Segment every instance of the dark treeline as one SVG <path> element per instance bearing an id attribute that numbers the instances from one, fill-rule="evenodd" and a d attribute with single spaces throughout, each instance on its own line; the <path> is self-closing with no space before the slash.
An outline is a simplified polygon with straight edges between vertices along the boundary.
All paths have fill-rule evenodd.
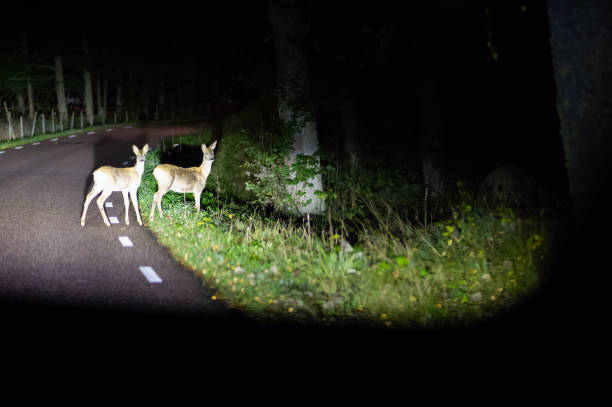
<path id="1" fill-rule="evenodd" d="M 410 159 L 420 160 L 436 174 L 477 174 L 481 179 L 495 168 L 509 163 L 520 167 L 554 190 L 567 191 L 567 178 L 557 109 L 548 9 L 546 1 L 504 1 L 484 0 L 469 2 L 444 0 L 415 4 L 394 1 L 362 2 L 312 0 L 295 3 L 304 22 L 302 34 L 290 41 L 307 56 L 310 89 L 316 116 L 319 143 L 324 150 L 361 163 L 399 165 Z M 269 16 L 269 1 L 209 0 L 191 4 L 174 3 L 163 7 L 147 7 L 131 4 L 107 3 L 98 7 L 75 4 L 36 6 L 36 10 L 10 10 L 1 36 L 0 99 L 23 114 L 28 108 L 28 81 L 31 87 L 34 110 L 59 109 L 54 66 L 55 57 L 62 57 L 67 103 L 84 105 L 85 96 L 84 70 L 90 70 L 95 116 L 130 111 L 130 119 L 163 119 L 209 115 L 211 104 L 243 106 L 263 91 L 272 91 L 276 81 L 275 34 Z"/>

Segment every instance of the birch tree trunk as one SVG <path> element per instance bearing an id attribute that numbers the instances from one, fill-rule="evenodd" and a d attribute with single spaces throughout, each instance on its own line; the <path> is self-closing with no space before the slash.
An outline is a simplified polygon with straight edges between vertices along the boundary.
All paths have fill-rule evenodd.
<path id="1" fill-rule="evenodd" d="M 612 105 L 609 100 L 612 89 L 612 66 L 609 59 L 612 54 L 612 10 L 608 0 L 595 0 L 588 2 L 577 0 L 548 0 L 553 68 L 557 91 L 557 110 L 559 115 L 560 129 L 565 155 L 565 165 L 569 182 L 569 193 L 577 225 L 581 228 L 607 230 L 599 224 L 605 219 L 610 203 L 605 197 L 610 189 L 611 172 L 610 168 L 612 123 Z"/>
<path id="2" fill-rule="evenodd" d="M 305 36 L 307 28 L 307 23 L 301 10 L 299 0 L 272 0 L 269 5 L 268 16 L 273 27 L 275 38 L 277 77 L 277 94 L 279 118 L 286 123 L 293 123 L 293 149 L 286 160 L 289 165 L 293 165 L 299 155 L 315 158 L 315 175 L 296 185 L 287 185 L 287 189 L 291 194 L 295 203 L 295 208 L 287 208 L 287 212 L 296 212 L 302 215 L 309 214 L 321 214 L 325 209 L 325 202 L 316 196 L 314 192 L 323 190 L 322 180 L 319 170 L 319 158 L 312 155 L 319 149 L 317 133 L 312 104 L 310 97 L 310 84 L 308 70 L 307 50 L 301 48 L 301 41 Z"/>
<path id="3" fill-rule="evenodd" d="M 62 59 L 60 55 L 56 55 L 55 60 L 55 69 L 56 89 L 57 99 L 59 118 L 61 122 L 67 120 L 68 116 L 66 103 L 63 70 Z"/>

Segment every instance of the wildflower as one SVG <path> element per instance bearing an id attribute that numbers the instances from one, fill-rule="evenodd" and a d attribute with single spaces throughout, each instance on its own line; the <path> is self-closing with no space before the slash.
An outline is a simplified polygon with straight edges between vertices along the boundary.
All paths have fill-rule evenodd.
<path id="1" fill-rule="evenodd" d="M 381 313 L 380 315 L 380 319 L 385 320 L 388 318 L 388 315 L 384 313 Z"/>
<path id="2" fill-rule="evenodd" d="M 437 303 L 436 306 L 437 308 L 441 309 L 442 308 L 442 304 L 441 303 Z"/>
<path id="3" fill-rule="evenodd" d="M 289 307 L 287 310 L 288 313 L 292 313 L 294 310 L 294 308 L 293 307 Z"/>
<path id="4" fill-rule="evenodd" d="M 393 276 L 395 279 L 399 278 L 400 275 L 399 270 L 400 269 L 396 269 L 393 274 Z"/>
<path id="5" fill-rule="evenodd" d="M 385 326 L 390 327 L 392 326 L 392 322 L 390 321 L 386 321 L 384 322 Z"/>
<path id="6" fill-rule="evenodd" d="M 212 300 L 216 300 L 217 298 L 214 294 L 211 298 Z"/>
<path id="7" fill-rule="evenodd" d="M 493 301 L 496 301 L 497 300 L 496 296 L 493 295 L 489 298 Z"/>
<path id="8" fill-rule="evenodd" d="M 414 296 L 410 296 L 410 301 L 415 302 L 417 301 L 417 298 Z"/>

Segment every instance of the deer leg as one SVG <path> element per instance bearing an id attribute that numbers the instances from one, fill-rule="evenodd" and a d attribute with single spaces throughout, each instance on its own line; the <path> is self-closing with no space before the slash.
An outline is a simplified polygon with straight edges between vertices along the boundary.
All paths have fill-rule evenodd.
<path id="1" fill-rule="evenodd" d="M 112 194 L 113 190 L 109 191 L 103 190 L 100 196 L 97 200 L 97 204 L 102 217 L 106 226 L 110 227 L 110 223 L 105 212 L 104 207 L 104 203 L 108 197 Z"/>
<path id="2" fill-rule="evenodd" d="M 139 207 L 137 199 L 137 192 L 138 191 L 134 190 L 133 191 L 129 191 L 129 192 L 137 219 L 139 225 L 142 225 L 142 222 L 139 211 Z"/>
<path id="3" fill-rule="evenodd" d="M 197 210 L 198 213 L 200 210 L 201 191 L 195 191 L 194 194 L 195 202 L 195 206 Z"/>
<path id="4" fill-rule="evenodd" d="M 124 201 L 125 215 L 125 221 L 126 225 L 129 225 L 129 205 L 128 192 L 127 190 L 123 190 L 122 193 Z"/>
<path id="5" fill-rule="evenodd" d="M 84 226 L 85 224 L 86 215 L 88 208 L 89 205 L 91 201 L 96 195 L 102 191 L 102 188 L 98 186 L 97 187 L 95 182 L 90 191 L 86 197 L 84 204 L 84 206 L 81 219 L 81 225 Z"/>
<path id="6" fill-rule="evenodd" d="M 160 218 L 163 218 L 162 208 L 161 204 L 163 196 L 166 193 L 161 193 L 157 192 L 160 194 L 157 198 L 157 205 L 159 213 Z"/>
<path id="7" fill-rule="evenodd" d="M 160 219 L 162 217 L 161 210 L 161 204 L 158 202 L 161 202 L 161 198 L 159 195 L 159 188 L 155 194 L 153 194 L 153 202 L 151 205 L 151 214 L 149 215 L 149 219 L 153 221 L 153 217 L 155 214 L 155 209 L 156 205 L 159 210 L 159 215 Z"/>

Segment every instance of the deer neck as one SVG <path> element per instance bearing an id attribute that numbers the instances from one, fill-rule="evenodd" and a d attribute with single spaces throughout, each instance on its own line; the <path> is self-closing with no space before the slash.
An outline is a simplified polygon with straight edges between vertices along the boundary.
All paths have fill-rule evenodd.
<path id="1" fill-rule="evenodd" d="M 144 171 L 144 161 L 141 161 L 137 159 L 136 163 L 134 167 L 135 170 L 139 178 L 141 177 Z"/>
<path id="2" fill-rule="evenodd" d="M 201 163 L 200 169 L 202 174 L 206 179 L 210 173 L 213 161 L 207 160 L 203 160 L 202 165 Z"/>

